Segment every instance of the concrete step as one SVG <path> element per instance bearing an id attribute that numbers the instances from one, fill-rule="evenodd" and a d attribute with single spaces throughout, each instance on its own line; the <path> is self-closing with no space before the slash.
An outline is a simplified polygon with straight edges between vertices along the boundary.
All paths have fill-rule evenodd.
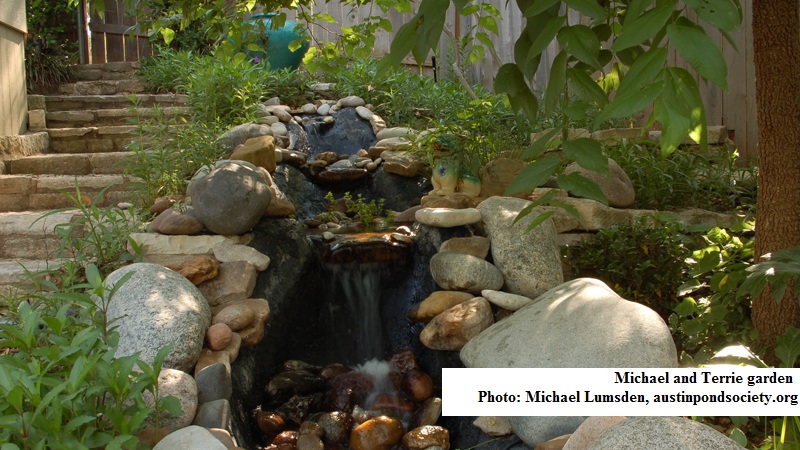
<path id="1" fill-rule="evenodd" d="M 128 158 L 133 156 L 135 152 L 115 152 L 113 153 L 86 153 L 64 154 L 46 154 L 26 157 L 5 161 L 7 174 L 14 175 L 30 174 L 35 175 L 45 175 L 49 174 L 58 175 L 124 174 L 124 163 Z"/>
<path id="2" fill-rule="evenodd" d="M 188 116 L 190 109 L 184 106 L 161 106 L 157 107 L 140 107 L 134 110 L 132 107 L 108 109 L 89 109 L 77 111 L 46 111 L 46 125 L 48 129 L 99 126 L 129 125 L 140 119 L 145 119 L 162 115 L 167 118 L 182 117 Z"/>
<path id="3" fill-rule="evenodd" d="M 0 262 L 0 298 L 3 298 L 13 292 L 32 290 L 33 284 L 29 274 L 42 271 L 53 271 L 61 269 L 64 265 L 64 261 L 51 259 L 2 259 Z"/>
<path id="4" fill-rule="evenodd" d="M 130 193 L 135 189 L 134 184 L 140 180 L 129 175 L 108 175 L 0 175 L 0 212 L 54 209 L 74 207 L 74 203 L 65 194 L 76 196 L 76 183 L 80 187 L 82 203 L 88 204 L 106 187 L 111 186 L 98 200 L 98 206 L 106 206 L 115 205 L 128 199 Z"/>
<path id="5" fill-rule="evenodd" d="M 62 224 L 67 224 L 71 222 L 78 211 L 59 212 L 44 216 L 49 211 L 23 211 L 21 212 L 6 212 L 0 213 L 0 259 L 56 259 L 62 239 L 55 230 Z"/>
<path id="6" fill-rule="evenodd" d="M 103 109 L 127 109 L 133 106 L 133 97 L 138 101 L 140 107 L 151 107 L 157 104 L 162 107 L 175 106 L 185 106 L 188 101 L 188 96 L 179 94 L 140 94 L 134 95 L 115 94 L 113 95 L 50 95 L 44 96 L 44 108 L 29 108 L 32 109 L 45 109 L 49 112 L 62 111 L 79 111 Z"/>

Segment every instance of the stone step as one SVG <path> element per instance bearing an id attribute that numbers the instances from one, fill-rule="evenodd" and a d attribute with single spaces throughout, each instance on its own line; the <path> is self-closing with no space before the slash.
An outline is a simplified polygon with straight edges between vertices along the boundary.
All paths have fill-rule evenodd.
<path id="1" fill-rule="evenodd" d="M 50 137 L 48 133 L 44 132 L 33 132 L 21 135 L 13 136 L 0 136 L 0 174 L 4 173 L 3 168 L 2 160 L 45 153 L 49 147 L 50 143 Z"/>
<path id="2" fill-rule="evenodd" d="M 123 174 L 125 169 L 124 164 L 127 159 L 135 154 L 134 152 L 115 152 L 113 153 L 85 153 L 63 154 L 46 154 L 26 157 L 5 161 L 7 174 L 14 175 L 30 174 L 35 175 L 45 175 L 49 174 L 58 175 Z"/>
<path id="3" fill-rule="evenodd" d="M 127 151 L 126 146 L 136 138 L 137 126 L 131 125 L 66 128 L 49 129 L 50 141 L 50 153 L 86 153 L 119 152 Z"/>
<path id="4" fill-rule="evenodd" d="M 185 106 L 161 106 L 157 107 L 140 107 L 135 110 L 131 107 L 108 109 L 89 109 L 78 111 L 46 111 L 46 125 L 48 129 L 99 126 L 129 125 L 140 119 L 145 119 L 162 115 L 167 118 L 184 117 L 189 114 L 190 109 Z"/>
<path id="5" fill-rule="evenodd" d="M 71 68 L 75 79 L 81 81 L 112 80 L 128 79 L 132 78 L 137 70 L 142 66 L 137 62 L 111 62 L 103 64 L 93 64 L 75 65 Z"/>
<path id="6" fill-rule="evenodd" d="M 143 94 L 133 95 L 115 94 L 113 95 L 50 95 L 44 96 L 44 108 L 29 107 L 32 109 L 45 109 L 49 112 L 62 111 L 79 111 L 103 109 L 128 109 L 134 105 L 134 97 L 140 107 L 151 107 L 156 104 L 162 107 L 175 106 L 185 106 L 188 101 L 188 96 L 180 94 Z M 38 101 L 34 101 L 34 106 L 40 106 Z"/>
<path id="7" fill-rule="evenodd" d="M 144 80 L 133 77 L 128 79 L 111 80 L 79 81 L 72 83 L 64 83 L 59 85 L 57 89 L 58 94 L 63 95 L 106 95 L 144 93 L 146 90 Z"/>
<path id="8" fill-rule="evenodd" d="M 29 274 L 47 270 L 54 271 L 64 267 L 64 261 L 51 259 L 27 259 L 4 259 L 0 260 L 0 298 L 3 298 L 12 292 L 29 290 L 34 286 Z"/>
<path id="9" fill-rule="evenodd" d="M 88 204 L 105 188 L 110 186 L 97 201 L 98 206 L 106 206 L 115 205 L 128 199 L 138 179 L 130 176 L 121 175 L 0 175 L 0 212 L 21 211 L 44 209 L 54 209 L 74 207 L 74 203 L 65 194 L 76 196 L 76 182 L 80 189 L 82 203 Z"/>
<path id="10" fill-rule="evenodd" d="M 6 212 L 0 213 L 0 259 L 52 259 L 58 257 L 58 251 L 62 240 L 56 231 L 59 225 L 71 223 L 78 211 L 55 212 L 45 216 L 48 211 L 22 211 L 20 212 Z"/>

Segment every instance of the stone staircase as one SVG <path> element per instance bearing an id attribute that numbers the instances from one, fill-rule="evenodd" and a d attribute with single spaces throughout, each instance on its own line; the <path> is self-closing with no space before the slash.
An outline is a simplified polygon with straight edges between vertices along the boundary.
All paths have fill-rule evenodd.
<path id="1" fill-rule="evenodd" d="M 23 266 L 31 271 L 59 265 L 55 259 L 60 240 L 55 231 L 56 224 L 70 222 L 75 212 L 57 213 L 44 219 L 36 220 L 49 211 L 75 206 L 65 193 L 75 194 L 77 185 L 80 189 L 82 202 L 86 204 L 108 188 L 98 200 L 100 206 L 114 205 L 126 200 L 135 179 L 125 174 L 125 161 L 134 153 L 126 151 L 126 147 L 135 137 L 135 119 L 161 114 L 167 117 L 185 115 L 188 111 L 186 96 L 173 94 L 150 94 L 144 92 L 144 82 L 133 75 L 139 64 L 127 62 L 77 66 L 75 71 L 77 82 L 61 84 L 51 95 L 32 95 L 28 97 L 30 133 L 22 136 L 0 137 L 0 295 L 11 286 L 18 285 L 26 279 Z"/>

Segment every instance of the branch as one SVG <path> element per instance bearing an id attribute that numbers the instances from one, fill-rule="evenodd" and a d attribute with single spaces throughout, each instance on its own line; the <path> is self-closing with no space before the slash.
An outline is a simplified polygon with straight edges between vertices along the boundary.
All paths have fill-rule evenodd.
<path id="1" fill-rule="evenodd" d="M 451 30 L 445 24 L 444 31 L 451 40 L 451 45 L 453 46 L 454 60 L 452 67 L 454 73 L 459 82 L 465 89 L 472 100 L 477 100 L 477 97 L 473 90 L 463 75 L 459 65 L 458 42 Z"/>

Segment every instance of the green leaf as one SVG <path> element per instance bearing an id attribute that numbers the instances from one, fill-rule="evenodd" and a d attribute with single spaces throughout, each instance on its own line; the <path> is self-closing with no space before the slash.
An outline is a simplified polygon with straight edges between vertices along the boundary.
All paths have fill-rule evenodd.
<path id="1" fill-rule="evenodd" d="M 496 19 L 491 16 L 483 16 L 479 18 L 479 24 L 483 27 L 492 32 L 493 34 L 498 35 L 499 31 Z"/>
<path id="2" fill-rule="evenodd" d="M 554 5 L 561 0 L 535 0 L 533 5 L 526 9 L 522 14 L 527 18 L 532 17 L 540 14 Z"/>
<path id="3" fill-rule="evenodd" d="M 713 82 L 727 91 L 727 66 L 723 54 L 718 46 L 705 32 L 702 28 L 687 24 L 688 21 L 682 21 L 683 25 L 672 24 L 667 27 L 667 32 L 670 42 L 687 62 L 705 79 Z"/>
<path id="4" fill-rule="evenodd" d="M 477 5 L 473 4 L 466 7 L 459 12 L 462 16 L 467 16 L 475 13 L 479 11 L 480 11 L 480 7 Z"/>
<path id="5" fill-rule="evenodd" d="M 663 91 L 665 83 L 663 81 L 651 84 L 637 91 L 630 90 L 623 95 L 619 94 L 596 116 L 594 123 L 595 130 L 604 122 L 610 119 L 630 116 L 645 109 Z"/>
<path id="6" fill-rule="evenodd" d="M 706 123 L 703 103 L 694 77 L 686 69 L 670 67 L 662 72 L 666 83 L 664 91 L 654 104 L 653 117 L 663 124 L 661 139 L 662 155 L 666 156 L 676 149 L 687 135 L 703 146 L 707 145 Z"/>
<path id="7" fill-rule="evenodd" d="M 503 93 L 507 95 L 514 110 L 521 110 L 532 123 L 536 122 L 538 114 L 538 101 L 531 91 L 522 73 L 516 64 L 507 63 L 500 67 L 497 73 L 494 86 L 497 93 Z"/>
<path id="8" fill-rule="evenodd" d="M 542 54 L 556 36 L 564 23 L 565 16 L 557 16 L 549 19 L 533 40 L 529 47 L 527 54 L 527 59 L 530 60 Z"/>
<path id="9" fill-rule="evenodd" d="M 638 56 L 622 79 L 616 96 L 620 96 L 639 91 L 645 86 L 651 84 L 662 70 L 667 60 L 667 49 L 662 47 L 656 47 Z"/>
<path id="10" fill-rule="evenodd" d="M 554 215 L 554 211 L 545 211 L 547 212 L 540 213 L 528 226 L 525 231 L 526 233 L 531 231 L 541 224 Z"/>
<path id="11" fill-rule="evenodd" d="M 775 348 L 775 354 L 781 361 L 781 367 L 786 368 L 792 368 L 800 354 L 800 330 L 794 327 L 788 327 L 784 334 L 777 338 L 777 344 Z"/>
<path id="12" fill-rule="evenodd" d="M 587 102 L 600 106 L 604 106 L 607 102 L 606 94 L 603 90 L 589 75 L 582 71 L 570 67 L 567 71 L 567 79 L 570 87 L 577 97 Z"/>
<path id="13" fill-rule="evenodd" d="M 734 428 L 729 437 L 743 448 L 747 446 L 748 442 L 747 438 L 743 431 L 738 428 Z"/>
<path id="14" fill-rule="evenodd" d="M 569 7 L 578 11 L 584 15 L 596 20 L 603 20 L 608 16 L 608 11 L 597 2 L 597 0 L 564 0 Z"/>
<path id="15" fill-rule="evenodd" d="M 679 304 L 675 306 L 674 310 L 679 316 L 686 317 L 696 313 L 697 311 L 697 304 L 695 300 L 690 297 L 686 297 Z"/>
<path id="16" fill-rule="evenodd" d="M 506 190 L 505 194 L 508 195 L 525 192 L 529 192 L 545 183 L 555 174 L 561 163 L 561 158 L 553 154 L 545 156 L 526 166 L 512 182 Z"/>
<path id="17" fill-rule="evenodd" d="M 567 64 L 567 52 L 561 51 L 553 60 L 548 83 L 545 91 L 544 102 L 544 115 L 549 116 L 554 112 L 565 89 Z"/>
<path id="18" fill-rule="evenodd" d="M 330 23 L 335 23 L 336 19 L 330 14 L 326 13 L 322 13 L 315 16 L 319 19 L 325 22 Z"/>
<path id="19" fill-rule="evenodd" d="M 708 249 L 708 251 L 702 253 L 702 258 L 691 268 L 691 273 L 694 277 L 716 269 L 721 264 L 721 254 L 718 250 Z"/>
<path id="20" fill-rule="evenodd" d="M 161 27 L 160 32 L 164 40 L 165 44 L 169 45 L 171 43 L 175 36 L 175 32 L 173 29 L 169 28 L 162 28 Z"/>
<path id="21" fill-rule="evenodd" d="M 641 16 L 644 11 L 652 4 L 654 0 L 628 0 L 628 7 L 625 13 L 624 19 L 624 23 L 628 23 L 632 22 L 636 19 Z"/>
<path id="22" fill-rule="evenodd" d="M 562 147 L 565 156 L 572 159 L 577 162 L 580 166 L 592 171 L 600 173 L 607 176 L 609 171 L 608 164 L 608 158 L 603 155 L 601 144 L 595 140 L 587 138 L 579 138 L 574 140 L 563 142 Z"/>
<path id="23" fill-rule="evenodd" d="M 721 30 L 729 32 L 736 31 L 740 26 L 742 22 L 742 11 L 741 6 L 737 0 L 684 0 L 687 5 L 697 12 L 699 18 Z"/>
<path id="24" fill-rule="evenodd" d="M 547 148 L 548 144 L 550 144 L 553 139 L 561 130 L 560 128 L 555 128 L 541 136 L 524 152 L 523 157 L 526 160 L 538 158 Z"/>
<path id="25" fill-rule="evenodd" d="M 562 174 L 557 177 L 557 183 L 561 188 L 566 190 L 578 197 L 588 198 L 600 202 L 607 206 L 608 202 L 606 197 L 600 188 L 595 182 L 576 172 L 566 174 Z"/>
<path id="26" fill-rule="evenodd" d="M 627 48 L 636 46 L 655 36 L 664 26 L 672 15 L 674 11 L 673 5 L 664 5 L 652 9 L 648 11 L 631 23 L 626 19 L 625 23 L 619 35 L 611 46 L 611 50 L 615 53 Z"/>
<path id="27" fill-rule="evenodd" d="M 600 48 L 600 44 L 599 40 L 593 31 L 588 27 L 584 25 L 574 25 L 562 29 L 558 32 L 557 39 L 562 48 L 582 62 L 586 63 L 596 69 L 601 68 L 598 58 Z"/>

